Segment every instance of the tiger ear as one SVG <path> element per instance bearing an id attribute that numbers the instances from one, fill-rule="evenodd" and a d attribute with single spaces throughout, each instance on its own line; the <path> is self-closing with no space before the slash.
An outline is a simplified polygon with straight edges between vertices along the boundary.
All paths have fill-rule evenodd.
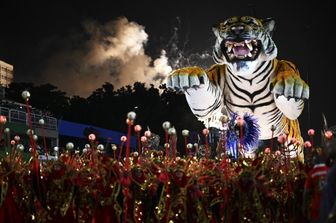
<path id="1" fill-rule="evenodd" d="M 220 37 L 219 30 L 219 29 L 218 25 L 214 25 L 212 28 L 212 30 L 214 34 L 217 38 Z"/>
<path id="2" fill-rule="evenodd" d="M 271 35 L 272 35 L 275 28 L 275 20 L 272 18 L 268 18 L 261 20 L 261 21 L 265 30 Z"/>

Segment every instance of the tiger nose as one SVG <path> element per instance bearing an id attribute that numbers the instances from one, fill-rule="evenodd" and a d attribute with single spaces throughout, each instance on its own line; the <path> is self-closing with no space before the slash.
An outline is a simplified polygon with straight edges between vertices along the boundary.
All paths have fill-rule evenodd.
<path id="1" fill-rule="evenodd" d="M 241 34 L 244 29 L 244 26 L 240 25 L 238 26 L 232 26 L 231 29 L 232 32 L 237 35 Z"/>

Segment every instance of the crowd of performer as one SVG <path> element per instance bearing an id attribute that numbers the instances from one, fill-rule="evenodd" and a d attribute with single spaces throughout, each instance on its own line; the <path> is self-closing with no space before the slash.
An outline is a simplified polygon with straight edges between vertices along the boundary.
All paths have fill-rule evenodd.
<path id="1" fill-rule="evenodd" d="M 89 135 L 88 146 L 82 151 L 74 151 L 73 143 L 68 143 L 64 152 L 59 154 L 58 160 L 39 160 L 36 152 L 29 161 L 24 161 L 19 137 L 13 138 L 7 151 L 7 155 L 1 158 L 0 169 L 0 222 L 106 222 L 248 222 L 317 222 L 319 218 L 324 218 L 324 223 L 331 216 L 335 194 L 335 175 L 327 176 L 328 172 L 335 172 L 332 155 L 326 156 L 325 149 L 305 143 L 305 163 L 290 157 L 286 154 L 287 145 L 280 146 L 279 150 L 273 151 L 267 148 L 252 158 L 239 157 L 235 160 L 226 153 L 220 153 L 213 157 L 209 155 L 211 149 L 209 145 L 185 144 L 186 155 L 180 156 L 174 152 L 174 141 L 168 140 L 163 150 L 153 150 L 145 140 L 150 138 L 150 132 L 147 131 L 140 144 L 139 151 L 127 154 L 127 144 L 123 143 L 119 146 L 112 145 L 112 156 L 107 153 L 106 148 L 97 142 L 94 135 Z M 206 152 L 198 153 L 202 145 Z M 334 147 L 332 138 L 328 146 Z M 127 142 L 127 137 L 123 137 L 122 142 Z M 330 183 L 324 184 L 330 177 Z M 322 193 L 324 187 L 327 193 Z"/>

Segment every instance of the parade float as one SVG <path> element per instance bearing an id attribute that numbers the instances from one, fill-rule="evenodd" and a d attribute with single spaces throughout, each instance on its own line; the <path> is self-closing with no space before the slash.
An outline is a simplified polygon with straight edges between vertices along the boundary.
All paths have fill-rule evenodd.
<path id="1" fill-rule="evenodd" d="M 300 132 L 298 117 L 302 111 L 304 102 L 309 96 L 309 89 L 292 63 L 276 59 L 277 50 L 271 36 L 274 26 L 274 20 L 262 20 L 246 16 L 229 18 L 214 28 L 217 39 L 214 55 L 217 64 L 206 71 L 198 67 L 183 68 L 173 71 L 167 80 L 167 87 L 184 91 L 191 110 L 205 125 L 197 142 L 191 141 L 188 129 L 178 130 L 168 121 L 162 124 L 165 136 L 160 146 L 151 130 L 146 130 L 136 123 L 136 112 L 125 113 L 127 132 L 118 142 L 112 142 L 109 147 L 102 145 L 96 138 L 95 134 L 89 134 L 85 148 L 78 151 L 72 141 L 66 144 L 63 152 L 57 147 L 44 150 L 45 159 L 39 159 L 36 140 L 30 121 L 26 136 L 29 140 L 30 157 L 27 161 L 23 157 L 24 148 L 19 137 L 12 135 L 10 128 L 4 128 L 6 117 L 0 116 L 1 132 L 5 139 L 5 154 L 0 161 L 0 222 L 104 222 L 165 222 L 169 223 L 186 222 L 305 222 L 301 212 L 303 185 L 307 175 L 312 165 L 312 157 L 320 150 L 314 143 L 315 132 L 311 129 L 307 133 L 311 137 L 304 142 Z M 30 93 L 26 91 L 21 94 L 27 107 L 26 112 L 29 121 L 31 117 L 29 109 Z M 219 136 L 218 141 L 214 144 L 209 144 L 210 128 L 215 128 Z M 322 135 L 325 142 L 333 141 L 333 132 L 325 128 Z M 177 131 L 182 131 L 184 143 L 180 148 L 177 143 Z M 132 147 L 130 141 L 131 136 L 136 136 L 138 142 Z M 48 159 L 48 154 L 57 154 L 57 159 Z"/>

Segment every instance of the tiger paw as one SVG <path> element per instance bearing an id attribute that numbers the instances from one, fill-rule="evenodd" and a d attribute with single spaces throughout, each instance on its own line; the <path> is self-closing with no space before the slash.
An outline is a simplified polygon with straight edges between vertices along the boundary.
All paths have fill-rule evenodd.
<path id="1" fill-rule="evenodd" d="M 195 67 L 187 67 L 175 70 L 168 76 L 166 84 L 167 84 L 167 88 L 179 91 L 180 90 L 186 90 L 190 88 L 192 88 L 196 89 L 205 86 L 208 81 L 209 83 L 209 80 L 206 73 L 202 68 L 194 66 Z"/>
<path id="2" fill-rule="evenodd" d="M 309 86 L 301 79 L 299 75 L 293 74 L 294 75 L 290 75 L 287 73 L 283 74 L 279 74 L 273 79 L 271 85 L 272 91 L 275 95 L 277 99 L 279 96 L 283 96 L 288 99 L 288 100 L 292 98 L 296 100 L 304 99 L 303 100 L 310 98 L 309 97 Z"/>

